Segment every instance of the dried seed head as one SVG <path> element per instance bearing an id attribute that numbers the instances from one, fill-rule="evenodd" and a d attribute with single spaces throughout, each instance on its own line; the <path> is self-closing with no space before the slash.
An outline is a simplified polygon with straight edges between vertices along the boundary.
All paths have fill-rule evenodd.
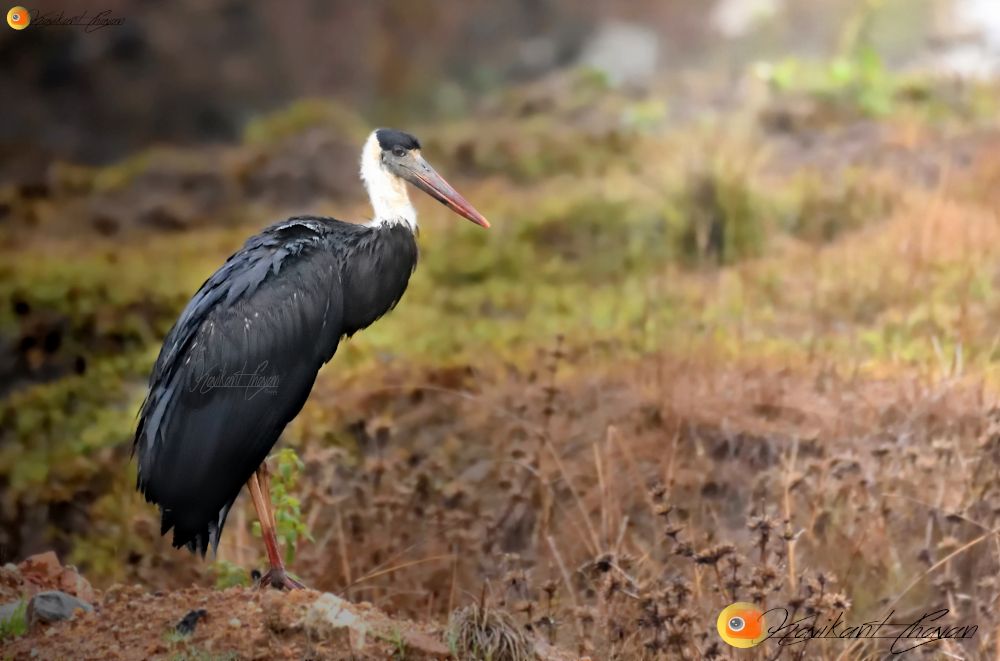
<path id="1" fill-rule="evenodd" d="M 551 601 L 558 589 L 558 584 L 554 579 L 550 579 L 545 581 L 542 585 L 542 589 Z"/>
<path id="2" fill-rule="evenodd" d="M 695 553 L 694 559 L 697 564 L 713 565 L 717 563 L 723 558 L 735 551 L 735 546 L 731 544 L 718 544 Z"/>
<path id="3" fill-rule="evenodd" d="M 748 523 L 748 529 L 753 532 L 760 534 L 770 534 L 771 530 L 775 527 L 775 521 L 766 515 L 753 516 Z"/>
<path id="4" fill-rule="evenodd" d="M 665 503 L 656 503 L 653 508 L 655 515 L 660 517 L 667 518 L 673 510 L 673 506 L 669 504 Z"/>
<path id="5" fill-rule="evenodd" d="M 684 526 L 676 525 L 668 525 L 664 531 L 665 536 L 671 539 L 676 542 L 677 540 L 677 535 L 684 530 Z"/>
<path id="6" fill-rule="evenodd" d="M 851 605 L 851 602 L 844 593 L 836 593 L 831 596 L 831 604 L 834 609 L 846 611 L 850 609 Z"/>

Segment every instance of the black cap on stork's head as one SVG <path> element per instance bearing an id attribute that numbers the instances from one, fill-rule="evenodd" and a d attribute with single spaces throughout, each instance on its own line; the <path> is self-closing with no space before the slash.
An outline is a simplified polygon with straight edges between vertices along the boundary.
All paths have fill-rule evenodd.
<path id="1" fill-rule="evenodd" d="M 409 182 L 463 217 L 485 228 L 491 225 L 470 203 L 439 175 L 421 155 L 420 144 L 416 137 L 405 132 L 393 129 L 381 128 L 372 132 L 365 144 L 361 159 L 361 176 L 367 188 L 375 214 L 374 222 L 402 222 L 414 229 L 416 225 L 416 213 L 409 199 L 405 184 Z"/>

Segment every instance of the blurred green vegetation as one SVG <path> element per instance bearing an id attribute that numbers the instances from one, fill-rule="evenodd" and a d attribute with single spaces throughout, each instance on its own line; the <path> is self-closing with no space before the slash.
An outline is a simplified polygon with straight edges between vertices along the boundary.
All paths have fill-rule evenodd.
<path id="1" fill-rule="evenodd" d="M 267 146 L 296 135 L 308 129 L 318 127 L 359 142 L 363 140 L 370 129 L 358 115 L 342 106 L 323 99 L 307 98 L 296 102 L 281 112 L 255 118 L 248 122 L 244 129 L 243 138 L 244 144 Z"/>
<path id="2" fill-rule="evenodd" d="M 829 243 L 845 233 L 861 229 L 868 223 L 888 217 L 896 202 L 892 188 L 865 171 L 845 172 L 833 181 L 819 173 L 806 171 L 798 176 L 791 192 L 797 198 L 789 205 L 790 212 L 785 219 L 785 229 L 793 235 L 804 240 L 818 244 Z"/>
<path id="3" fill-rule="evenodd" d="M 251 582 L 251 578 L 246 568 L 226 560 L 216 560 L 212 565 L 212 569 L 215 576 L 215 588 L 221 590 L 236 586 L 250 586 Z"/>
<path id="4" fill-rule="evenodd" d="M 828 123 L 836 124 L 840 116 L 882 119 L 909 112 L 933 121 L 945 121 L 959 117 L 977 120 L 990 120 L 997 110 L 997 99 L 988 86 L 974 81 L 949 84 L 932 83 L 922 76 L 901 74 L 891 71 L 873 48 L 864 45 L 847 55 L 824 60 L 810 60 L 792 57 L 775 62 L 758 65 L 757 72 L 779 96 L 803 96 L 813 101 Z"/>
<path id="5" fill-rule="evenodd" d="M 814 101 L 818 111 L 829 123 L 853 117 L 885 119 L 895 115 L 914 113 L 926 120 L 939 122 L 956 118 L 980 120 L 990 120 L 997 111 L 997 99 L 990 85 L 975 81 L 948 81 L 932 79 L 925 74 L 910 74 L 893 71 L 874 45 L 873 27 L 877 20 L 886 20 L 880 13 L 888 0 L 861 0 L 852 15 L 841 27 L 837 53 L 827 58 L 812 59 L 789 57 L 756 65 L 756 73 L 767 82 L 778 96 L 803 96 Z M 897 12 L 906 8 L 896 7 Z"/>
<path id="6" fill-rule="evenodd" d="M 18 637 L 25 634 L 28 630 L 27 617 L 27 602 L 22 600 L 17 605 L 13 612 L 4 618 L 0 618 L 0 642 L 10 638 Z"/>
<path id="7" fill-rule="evenodd" d="M 850 56 L 838 56 L 828 61 L 812 62 L 791 58 L 779 62 L 767 73 L 770 81 L 781 92 L 800 91 L 816 96 L 825 101 L 845 105 L 869 116 L 882 117 L 892 113 L 901 83 L 898 77 L 888 71 L 877 53 L 869 47 L 857 48 Z"/>

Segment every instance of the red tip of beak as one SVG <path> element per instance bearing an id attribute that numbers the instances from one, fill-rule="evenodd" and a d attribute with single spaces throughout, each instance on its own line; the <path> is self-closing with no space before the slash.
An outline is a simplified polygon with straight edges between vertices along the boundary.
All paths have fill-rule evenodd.
<path id="1" fill-rule="evenodd" d="M 477 210 L 460 194 L 456 191 L 442 179 L 440 181 L 445 186 L 434 187 L 439 196 L 439 200 L 459 215 L 484 228 L 488 229 L 490 225 L 489 221 Z"/>
<path id="2" fill-rule="evenodd" d="M 467 210 L 468 214 L 459 212 L 460 214 L 476 224 L 486 229 L 490 229 L 491 225 L 487 219 L 480 214 L 475 209 L 470 206 Z M 475 215 L 475 217 L 471 216 Z"/>
<path id="3" fill-rule="evenodd" d="M 439 175 L 427 165 L 425 173 L 415 173 L 415 179 L 410 180 L 416 185 L 459 215 L 484 228 L 490 228 L 490 222 L 480 213 L 459 193 Z"/>

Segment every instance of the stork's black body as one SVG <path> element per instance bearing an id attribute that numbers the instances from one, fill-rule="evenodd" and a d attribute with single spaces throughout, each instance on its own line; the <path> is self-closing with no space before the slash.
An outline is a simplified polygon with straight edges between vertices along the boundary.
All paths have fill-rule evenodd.
<path id="1" fill-rule="evenodd" d="M 209 546 L 216 548 L 228 513 L 244 483 L 252 495 L 271 568 L 265 576 L 274 586 L 296 588 L 302 585 L 286 575 L 276 539 L 274 515 L 270 505 L 265 458 L 288 423 L 301 411 L 321 366 L 332 358 L 341 339 L 365 328 L 394 307 L 402 296 L 417 262 L 416 213 L 409 200 L 406 183 L 414 185 L 476 224 L 487 227 L 490 223 L 425 162 L 415 137 L 397 130 L 378 129 L 369 136 L 362 153 L 361 170 L 376 216 L 366 225 L 303 215 L 272 226 L 251 239 L 201 286 L 166 337 L 150 378 L 149 392 L 141 409 L 133 449 L 138 458 L 138 487 L 147 500 L 160 506 L 163 535 L 173 529 L 173 545 L 205 554 Z"/>
<path id="2" fill-rule="evenodd" d="M 413 233 L 401 223 L 367 227 L 330 218 L 297 217 L 270 227 L 252 238 L 200 287 L 167 337 L 150 379 L 150 394 L 141 410 L 135 444 L 140 458 L 138 487 L 148 500 L 161 506 L 163 533 L 173 528 L 173 544 L 206 553 L 209 543 L 216 546 L 230 506 L 281 434 L 305 403 L 319 368 L 333 356 L 341 338 L 364 328 L 397 305 L 418 259 Z"/>

